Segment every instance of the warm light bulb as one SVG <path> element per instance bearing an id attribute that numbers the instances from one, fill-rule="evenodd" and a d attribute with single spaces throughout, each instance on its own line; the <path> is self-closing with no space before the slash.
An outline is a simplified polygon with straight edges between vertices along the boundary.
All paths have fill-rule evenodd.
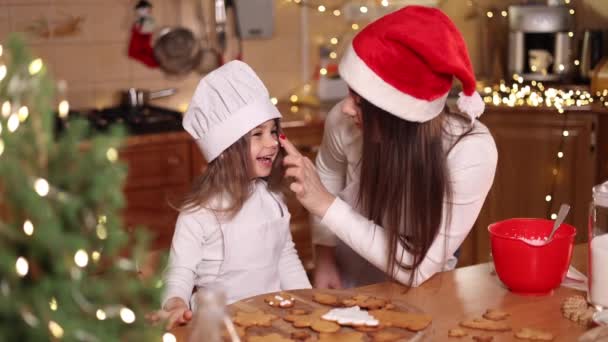
<path id="1" fill-rule="evenodd" d="M 29 265 L 27 261 L 24 257 L 19 257 L 16 262 L 16 266 L 15 264 L 17 274 L 21 277 L 22 277 L 26 276 L 29 270 Z"/>
<path id="2" fill-rule="evenodd" d="M 338 44 L 338 38 L 334 37 L 333 36 L 330 40 L 330 43 L 334 45 Z"/>
<path id="3" fill-rule="evenodd" d="M 319 5 L 318 7 L 318 11 L 321 12 L 321 13 L 326 11 L 326 7 L 322 5 Z"/>
<path id="4" fill-rule="evenodd" d="M 291 95 L 290 97 L 290 101 L 293 102 L 297 102 L 298 100 L 298 96 L 294 94 L 295 95 Z"/>
<path id="5" fill-rule="evenodd" d="M 52 311 L 56 311 L 58 307 L 57 301 L 55 297 L 52 297 L 49 303 L 49 306 Z"/>
<path id="6" fill-rule="evenodd" d="M 0 81 L 1 81 L 6 77 L 7 73 L 7 69 L 6 65 L 2 64 L 1 66 L 0 64 Z"/>
<path id="7" fill-rule="evenodd" d="M 136 319 L 134 312 L 130 309 L 126 307 L 123 307 L 120 311 L 120 316 L 124 323 L 130 324 L 133 323 Z"/>
<path id="8" fill-rule="evenodd" d="M 49 184 L 45 179 L 39 178 L 34 182 L 34 188 L 38 195 L 42 197 L 45 197 L 49 192 L 50 188 Z"/>
<path id="9" fill-rule="evenodd" d="M 382 0 L 381 3 L 382 6 L 384 7 L 388 7 L 389 5 L 389 4 L 388 0 Z"/>
<path id="10" fill-rule="evenodd" d="M 64 100 L 60 102 L 58 108 L 58 113 L 60 118 L 65 118 L 68 116 L 69 112 L 69 104 L 67 100 Z"/>
<path id="11" fill-rule="evenodd" d="M 107 317 L 105 311 L 104 311 L 100 309 L 99 308 L 96 312 L 96 316 L 98 320 L 105 320 Z"/>
<path id="12" fill-rule="evenodd" d="M 275 97 L 271 97 L 270 100 L 273 105 L 277 105 L 278 101 L 279 100 Z"/>
<path id="13" fill-rule="evenodd" d="M 321 68 L 319 72 L 320 72 L 321 75 L 326 75 L 327 73 L 327 69 L 325 68 Z"/>
<path id="14" fill-rule="evenodd" d="M 504 10 L 501 12 L 501 14 L 503 17 L 507 17 L 508 16 L 508 12 Z"/>
<path id="15" fill-rule="evenodd" d="M 102 224 L 98 224 L 96 228 L 96 233 L 99 239 L 104 240 L 107 238 L 107 229 Z"/>
<path id="16" fill-rule="evenodd" d="M 176 337 L 172 334 L 168 332 L 167 332 L 163 334 L 162 341 L 165 342 L 175 342 L 177 341 Z"/>
<path id="17" fill-rule="evenodd" d="M 42 59 L 38 58 L 34 60 L 29 64 L 28 70 L 31 75 L 35 75 L 36 74 L 42 70 L 43 64 Z"/>
<path id="18" fill-rule="evenodd" d="M 575 36 L 574 35 L 574 32 L 570 31 L 569 33 L 568 31 L 568 36 L 571 37 Z"/>
<path id="19" fill-rule="evenodd" d="M 562 64 L 560 64 L 558 68 L 559 68 L 560 71 L 563 71 L 565 68 L 566 67 Z"/>
<path id="20" fill-rule="evenodd" d="M 368 12 L 368 8 L 365 6 L 360 6 L 359 11 L 360 9 L 360 12 L 364 14 Z"/>
<path id="21" fill-rule="evenodd" d="M 332 51 L 331 53 L 330 51 L 329 57 L 332 59 L 336 59 L 337 57 L 337 53 Z"/>
<path id="22" fill-rule="evenodd" d="M 292 106 L 291 105 L 290 110 L 293 113 L 297 113 L 299 111 L 299 107 L 297 106 Z"/>
<path id="23" fill-rule="evenodd" d="M 19 118 L 17 114 L 12 114 L 11 116 L 10 114 L 7 124 L 7 128 L 9 131 L 10 132 L 15 132 L 18 128 L 20 123 Z"/>
<path id="24" fill-rule="evenodd" d="M 351 27 L 353 30 L 357 30 L 359 29 L 359 25 L 355 23 L 354 22 L 351 26 Z"/>
<path id="25" fill-rule="evenodd" d="M 88 263 L 88 256 L 87 252 L 81 249 L 76 252 L 74 256 L 74 260 L 77 266 L 78 266 L 82 268 L 86 267 Z"/>
<path id="26" fill-rule="evenodd" d="M 23 230 L 25 234 L 29 236 L 33 235 L 34 231 L 34 227 L 31 221 L 30 220 L 26 220 L 23 225 Z"/>
<path id="27" fill-rule="evenodd" d="M 118 152 L 115 148 L 111 147 L 106 152 L 106 156 L 109 161 L 113 163 L 117 161 L 118 159 Z"/>
<path id="28" fill-rule="evenodd" d="M 550 202 L 552 198 L 552 196 L 551 195 L 547 195 L 545 198 L 546 203 L 547 202 Z"/>
<path id="29" fill-rule="evenodd" d="M 1 138 L 0 140 L 0 157 L 3 154 L 4 150 L 4 142 Z"/>
<path id="30" fill-rule="evenodd" d="M 569 12 L 572 16 L 573 15 L 575 14 L 575 10 L 574 9 L 570 9 Z"/>
<path id="31" fill-rule="evenodd" d="M 3 47 L 4 46 L 0 45 L 0 56 L 2 56 L 3 52 Z"/>
<path id="32" fill-rule="evenodd" d="M 341 11 L 337 9 L 333 11 L 334 16 L 339 16 L 341 15 Z"/>
<path id="33" fill-rule="evenodd" d="M 559 159 L 563 158 L 564 154 L 564 153 L 560 151 L 560 152 L 557 153 L 558 158 L 561 158 Z"/>
<path id="34" fill-rule="evenodd" d="M 568 130 L 564 130 L 562 133 L 564 137 L 568 137 L 569 135 L 569 131 Z"/>
<path id="35" fill-rule="evenodd" d="M 488 11 L 486 14 L 488 18 L 493 18 L 494 14 L 492 13 L 494 12 Z"/>
<path id="36" fill-rule="evenodd" d="M 94 262 L 95 262 L 99 261 L 100 257 L 100 252 L 98 251 L 94 251 L 91 253 L 91 257 Z"/>
<path id="37" fill-rule="evenodd" d="M 28 118 L 29 114 L 29 109 L 25 106 L 21 106 L 23 107 L 20 107 L 17 114 L 20 122 L 23 122 Z"/>
<path id="38" fill-rule="evenodd" d="M 64 331 L 62 327 L 57 323 L 53 321 L 49 321 L 48 326 L 49 329 L 52 335 L 56 338 L 62 338 L 64 334 Z"/>
<path id="39" fill-rule="evenodd" d="M 552 213 L 550 217 L 551 217 L 551 219 L 555 220 L 557 218 L 557 214 L 553 213 Z"/>
<path id="40" fill-rule="evenodd" d="M 11 111 L 11 105 L 9 101 L 4 101 L 6 102 L 3 102 L 1 110 L 2 116 L 6 118 L 7 117 L 10 115 Z"/>

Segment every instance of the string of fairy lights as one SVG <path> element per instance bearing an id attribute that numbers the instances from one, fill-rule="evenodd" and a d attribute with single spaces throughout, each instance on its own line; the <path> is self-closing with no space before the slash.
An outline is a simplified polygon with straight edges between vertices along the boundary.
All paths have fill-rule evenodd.
<path id="1" fill-rule="evenodd" d="M 30 111 L 28 107 L 19 103 L 18 98 L 12 101 L 6 100 L 2 102 L 0 109 L 1 118 L 0 123 L 0 161 L 5 150 L 5 145 L 2 134 L 14 134 L 30 117 Z M 93 311 L 96 318 L 101 321 L 117 316 L 126 324 L 130 324 L 136 321 L 135 313 L 128 307 L 120 304 L 91 309 L 91 305 L 81 296 L 74 294 L 76 300 L 85 311 Z M 73 256 L 74 265 L 70 273 L 73 280 L 82 278 L 82 269 L 86 268 L 91 262 L 96 263 L 101 260 L 101 252 L 97 250 L 89 251 L 78 249 Z M 68 195 L 56 188 L 43 177 L 34 177 L 31 183 L 33 189 L 38 196 L 51 198 L 60 201 Z M 97 238 L 104 241 L 109 236 L 106 227 L 107 219 L 104 215 L 100 215 L 96 218 L 88 219 L 89 224 L 93 225 Z M 24 278 L 31 272 L 30 263 L 25 256 L 18 256 L 15 262 L 15 272 L 19 277 Z M 63 338 L 65 333 L 63 327 L 58 323 L 50 319 L 45 323 L 53 337 L 59 339 Z M 30 62 L 27 71 L 31 77 L 35 77 L 43 70 L 44 64 L 43 59 L 37 58 Z M 67 118 L 70 107 L 69 102 L 62 96 L 57 106 L 57 115 L 61 118 Z M 22 224 L 23 234 L 30 238 L 34 236 L 36 228 L 31 220 L 27 219 Z M 0 83 L 8 76 L 8 70 L 3 58 L 3 48 L 0 44 Z M 40 319 L 36 317 L 30 312 L 26 310 L 21 313 L 24 320 L 33 326 L 38 324 Z M 106 158 L 111 163 L 117 162 L 118 158 L 117 148 L 111 147 L 106 150 Z M 126 259 L 122 259 L 118 262 L 123 269 L 134 269 L 137 267 L 132 262 Z M 52 311 L 58 311 L 59 304 L 56 298 L 52 296 L 47 303 Z M 176 342 L 176 337 L 167 331 L 162 337 L 163 342 Z M 65 82 L 60 82 L 57 86 L 60 94 L 65 94 Z M 6 129 L 2 126 L 4 120 Z"/>
<path id="2" fill-rule="evenodd" d="M 566 156 L 564 150 L 570 133 L 568 129 L 568 108 L 586 106 L 590 105 L 596 100 L 608 108 L 608 91 L 599 92 L 593 95 L 586 91 L 580 90 L 564 90 L 550 87 L 546 89 L 542 82 L 533 81 L 525 84 L 523 77 L 518 75 L 513 75 L 513 83 L 509 85 L 503 80 L 497 85 L 480 88 L 485 103 L 489 105 L 515 107 L 524 106 L 554 108 L 558 115 L 562 115 L 562 134 L 556 152 L 551 174 L 550 187 L 544 199 L 546 203 L 546 216 L 555 219 L 557 215 L 553 210 L 556 202 L 556 190 L 563 160 Z M 363 14 L 370 12 L 372 6 L 378 6 L 387 7 L 399 2 L 394 0 L 370 1 L 355 0 L 342 2 L 331 6 L 322 1 L 285 0 L 296 5 L 316 11 L 321 14 L 336 18 L 343 16 L 343 7 L 348 3 L 358 4 L 359 11 Z M 483 6 L 476 0 L 468 0 L 467 5 L 472 11 L 472 15 L 468 15 L 466 19 L 471 19 L 477 17 L 483 17 L 489 20 L 508 19 L 508 7 L 500 8 Z M 571 0 L 562 0 L 560 5 L 567 6 L 570 15 L 575 15 L 576 11 Z M 300 99 L 293 93 L 290 97 L 292 113 L 298 111 L 297 103 Z M 332 45 L 337 47 L 342 37 L 333 36 L 328 40 Z M 363 26 L 359 23 L 352 22 L 351 26 L 352 30 L 358 30 Z M 330 53 L 330 59 L 338 59 L 338 52 L 334 50 Z M 327 69 L 320 68 L 319 73 L 321 77 L 327 74 Z M 576 67 L 580 66 L 580 61 L 576 59 L 571 62 Z M 436 7 L 441 7 L 447 0 L 439 0 Z M 575 40 L 575 34 L 572 30 L 567 36 Z M 558 70 L 564 70 L 566 66 L 560 65 Z"/>

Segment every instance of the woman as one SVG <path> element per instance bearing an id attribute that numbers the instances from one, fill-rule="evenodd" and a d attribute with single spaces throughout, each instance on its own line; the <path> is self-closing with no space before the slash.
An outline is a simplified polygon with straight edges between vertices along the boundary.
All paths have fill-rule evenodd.
<path id="1" fill-rule="evenodd" d="M 355 37 L 340 63 L 339 72 L 351 89 L 350 95 L 333 109 L 327 116 L 323 141 L 316 160 L 316 167 L 299 153 L 287 139 L 279 139 L 289 155 L 283 160 L 288 169 L 285 175 L 293 178 L 290 187 L 302 204 L 320 220 L 312 230 L 316 254 L 315 287 L 334 288 L 358 286 L 385 280 L 387 276 L 409 286 L 417 286 L 436 273 L 455 266 L 455 253 L 473 226 L 493 181 L 497 159 L 495 143 L 487 128 L 475 119 L 484 111 L 484 103 L 475 91 L 475 78 L 462 36 L 448 17 L 439 10 L 420 6 L 408 6 L 371 23 Z M 461 81 L 463 90 L 458 101 L 458 107 L 465 114 L 452 114 L 446 108 L 446 101 L 454 76 Z"/>

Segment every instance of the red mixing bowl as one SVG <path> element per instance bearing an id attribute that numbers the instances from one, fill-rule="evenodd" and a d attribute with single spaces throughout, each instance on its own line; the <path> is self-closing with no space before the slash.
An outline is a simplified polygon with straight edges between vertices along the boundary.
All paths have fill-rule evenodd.
<path id="1" fill-rule="evenodd" d="M 488 228 L 490 236 L 492 255 L 497 275 L 504 284 L 513 292 L 526 295 L 543 295 L 550 294 L 563 280 L 568 270 L 572 254 L 574 238 L 577 230 L 571 225 L 563 224 L 559 227 L 552 240 L 547 245 L 542 245 L 550 233 L 554 222 L 550 220 L 531 218 L 514 218 L 491 224 Z M 533 244 L 525 243 L 522 239 L 529 240 Z"/>

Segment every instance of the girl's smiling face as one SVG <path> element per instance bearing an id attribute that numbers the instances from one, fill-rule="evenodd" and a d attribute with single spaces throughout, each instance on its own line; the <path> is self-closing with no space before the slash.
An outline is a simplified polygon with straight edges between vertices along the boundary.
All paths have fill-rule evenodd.
<path id="1" fill-rule="evenodd" d="M 269 120 L 250 131 L 250 165 L 252 165 L 250 178 L 261 178 L 269 176 L 271 172 L 273 164 L 277 156 L 279 150 L 278 141 L 278 129 L 275 120 Z"/>

